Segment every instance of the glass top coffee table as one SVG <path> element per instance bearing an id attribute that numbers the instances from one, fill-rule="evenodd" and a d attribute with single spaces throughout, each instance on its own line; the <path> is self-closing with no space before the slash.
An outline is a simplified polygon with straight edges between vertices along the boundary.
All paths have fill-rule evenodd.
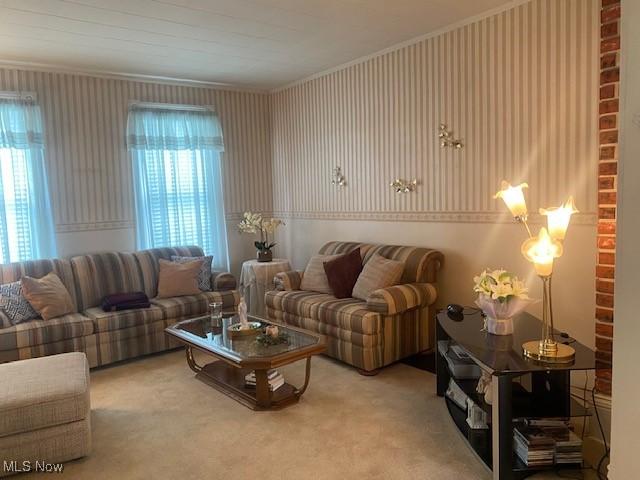
<path id="1" fill-rule="evenodd" d="M 165 329 L 165 333 L 185 346 L 187 363 L 200 379 L 246 406 L 255 410 L 279 409 L 297 402 L 308 386 L 310 377 L 310 361 L 312 356 L 326 351 L 326 342 L 324 336 L 305 330 L 283 325 L 250 315 L 247 319 L 252 322 L 260 322 L 263 326 L 276 325 L 281 333 L 286 333 L 287 342 L 275 345 L 264 345 L 256 341 L 256 335 L 237 336 L 233 338 L 227 327 L 239 321 L 236 315 L 223 318 L 221 326 L 213 326 L 209 315 L 181 321 Z M 305 382 L 300 389 L 288 383 L 273 391 L 269 389 L 268 376 L 269 370 L 277 368 L 306 358 Z M 197 364 L 192 354 L 196 349 L 217 359 L 203 366 Z M 256 387 L 245 386 L 245 376 L 255 370 Z"/>

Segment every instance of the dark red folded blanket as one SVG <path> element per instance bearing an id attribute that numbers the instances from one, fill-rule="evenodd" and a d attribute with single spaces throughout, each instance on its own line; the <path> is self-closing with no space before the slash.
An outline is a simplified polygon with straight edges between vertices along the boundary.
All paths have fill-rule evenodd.
<path id="1" fill-rule="evenodd" d="M 149 297 L 143 292 L 133 292 L 131 293 L 120 293 L 108 295 L 104 297 L 101 306 L 104 312 L 125 310 L 139 308 L 146 308 L 150 307 Z"/>

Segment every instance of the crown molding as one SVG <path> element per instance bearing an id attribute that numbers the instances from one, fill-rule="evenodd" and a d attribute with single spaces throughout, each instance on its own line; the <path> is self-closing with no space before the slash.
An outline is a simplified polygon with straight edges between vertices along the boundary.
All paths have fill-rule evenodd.
<path id="1" fill-rule="evenodd" d="M 276 88 L 269 90 L 271 94 L 277 93 L 327 75 L 340 71 L 367 61 L 418 43 L 428 39 L 433 38 L 459 28 L 476 22 L 512 9 L 531 1 L 532 0 L 510 0 L 509 2 L 501 6 L 493 8 L 430 32 L 396 44 L 368 55 L 363 56 L 337 66 L 329 68 Z"/>
<path id="2" fill-rule="evenodd" d="M 226 83 L 202 81 L 190 79 L 160 76 L 147 75 L 123 72 L 117 72 L 94 69 L 83 69 L 42 63 L 21 61 L 5 60 L 0 58 L 0 68 L 10 68 L 31 71 L 77 75 L 98 78 L 133 81 L 147 83 L 161 84 L 230 91 L 261 94 L 268 94 L 270 90 L 248 87 L 244 87 Z"/>

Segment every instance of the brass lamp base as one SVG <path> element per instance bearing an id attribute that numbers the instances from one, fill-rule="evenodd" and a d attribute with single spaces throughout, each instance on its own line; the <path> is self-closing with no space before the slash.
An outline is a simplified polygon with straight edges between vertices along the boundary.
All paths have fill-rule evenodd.
<path id="1" fill-rule="evenodd" d="M 575 355 L 575 350 L 570 346 L 560 343 L 555 343 L 555 349 L 544 348 L 546 344 L 541 340 L 540 340 L 526 342 L 522 345 L 524 356 L 540 362 L 565 364 L 573 362 Z"/>

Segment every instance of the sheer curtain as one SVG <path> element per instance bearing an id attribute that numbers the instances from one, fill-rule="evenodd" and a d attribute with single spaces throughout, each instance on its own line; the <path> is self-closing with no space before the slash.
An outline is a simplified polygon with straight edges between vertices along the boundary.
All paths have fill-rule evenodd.
<path id="1" fill-rule="evenodd" d="M 127 129 L 127 144 L 132 157 L 136 215 L 136 240 L 138 249 L 193 244 L 201 246 L 206 254 L 213 255 L 215 269 L 228 269 L 228 254 L 220 155 L 223 150 L 222 131 L 218 118 L 213 112 L 203 109 L 184 109 L 138 106 L 130 106 Z"/>
<path id="2" fill-rule="evenodd" d="M 10 98 L 0 98 L 0 263 L 12 262 L 55 257 L 57 250 L 44 158 L 44 146 L 41 113 L 37 104 L 32 99 Z"/>

